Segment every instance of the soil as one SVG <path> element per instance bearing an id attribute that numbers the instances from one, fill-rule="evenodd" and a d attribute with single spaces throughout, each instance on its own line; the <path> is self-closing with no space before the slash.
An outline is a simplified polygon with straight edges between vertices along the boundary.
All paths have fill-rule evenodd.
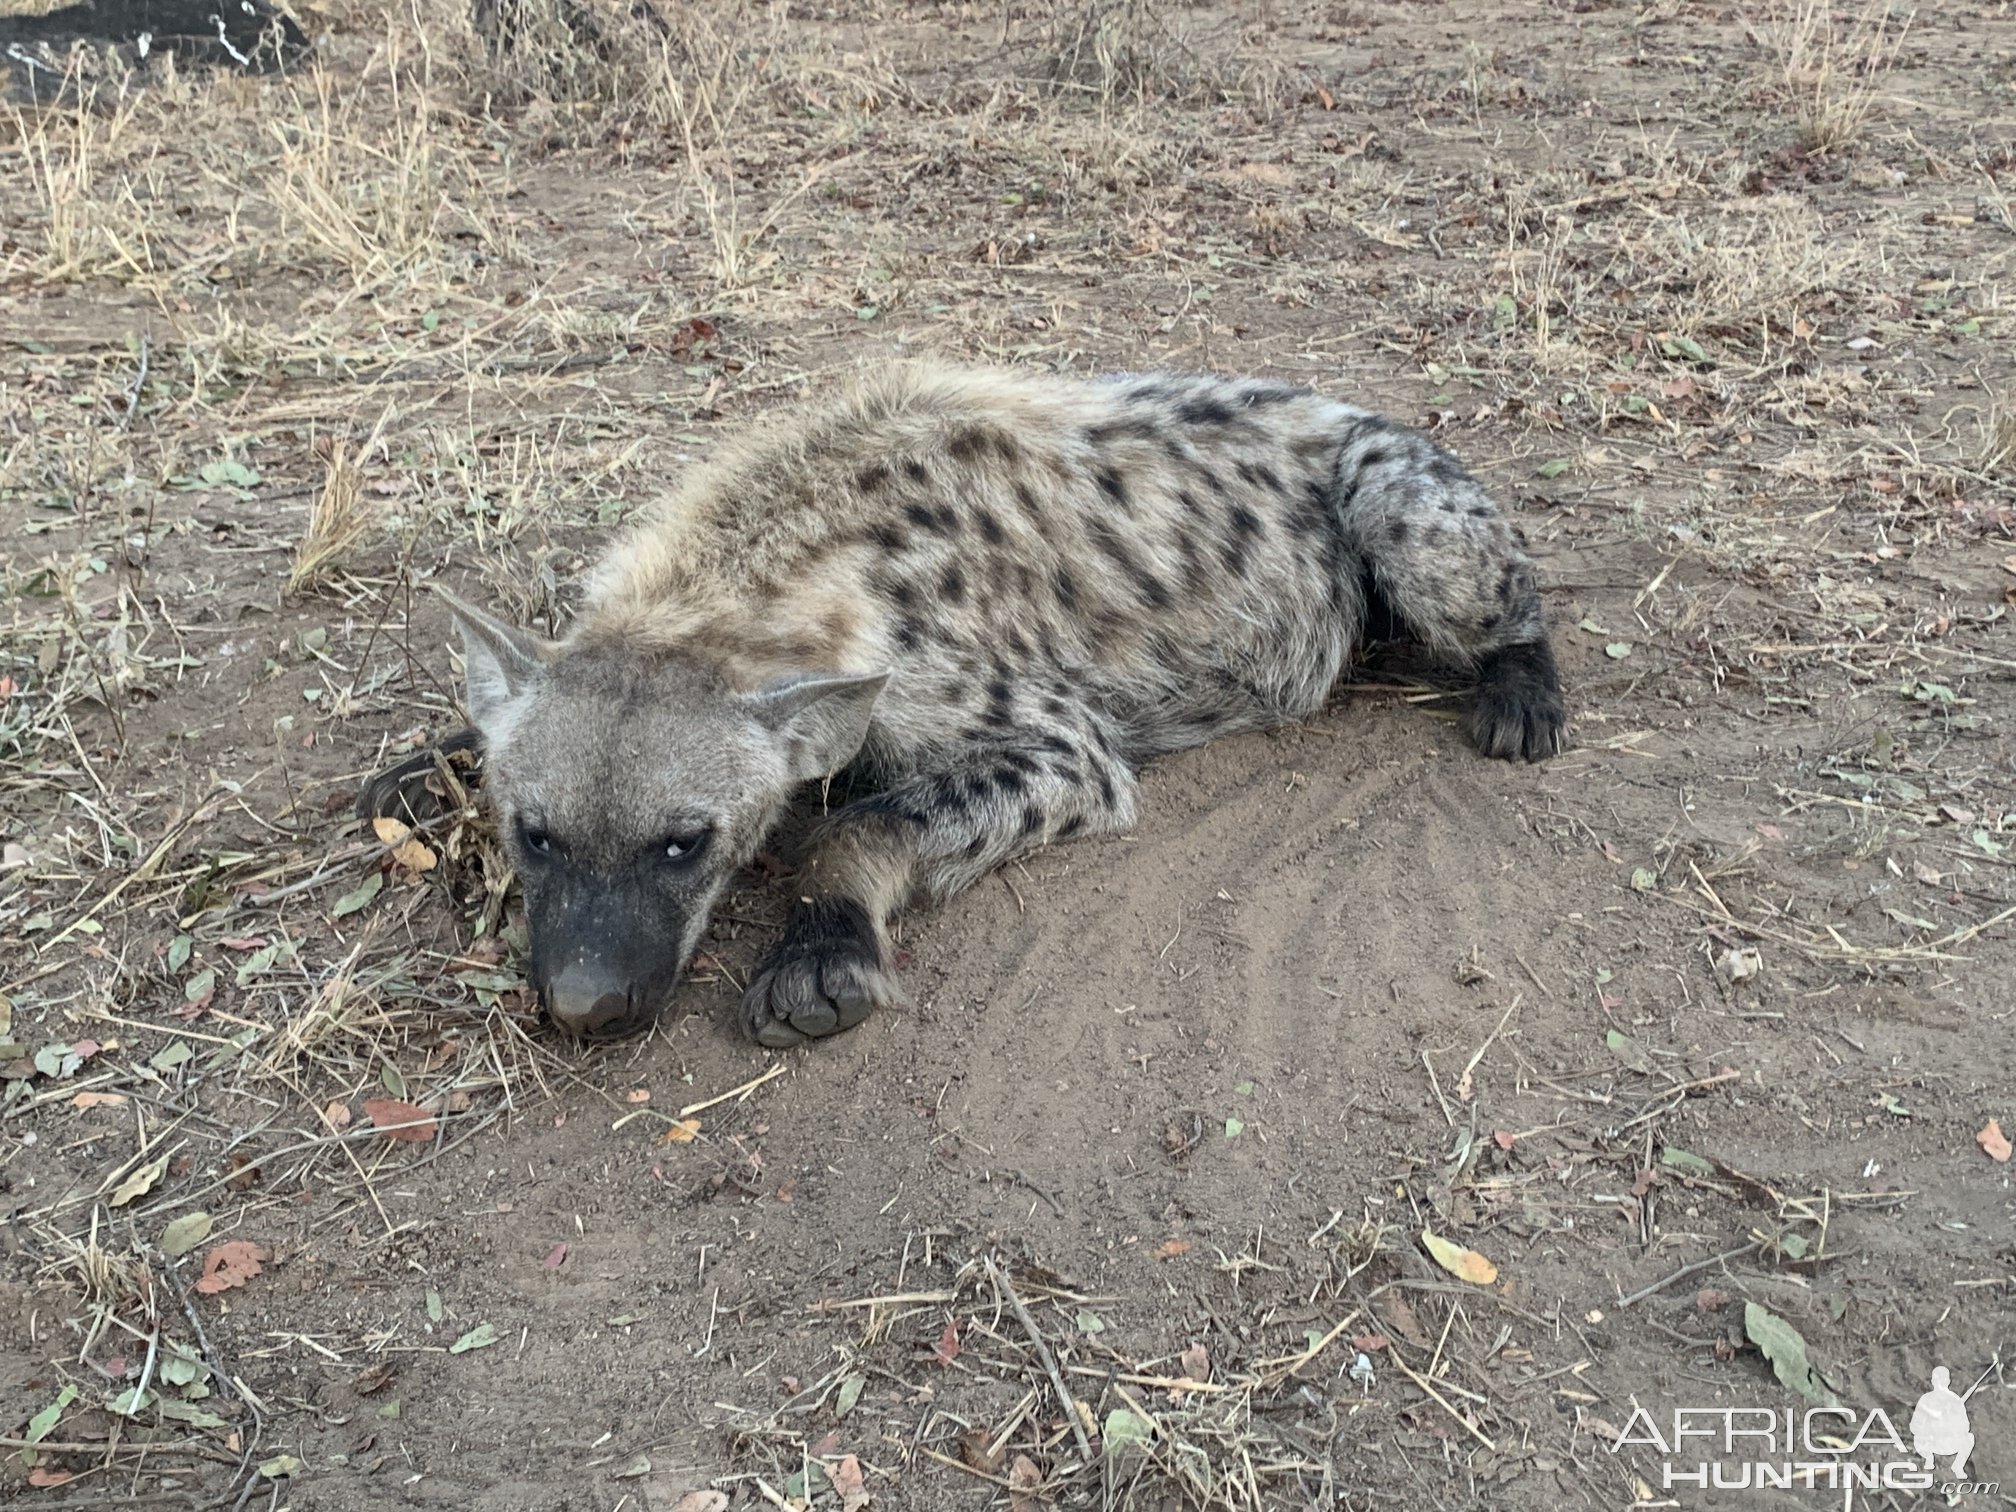
<path id="1" fill-rule="evenodd" d="M 1708 5 L 1369 4 L 1132 8 L 1125 69 L 1047 83 L 1064 21 L 1018 7 L 880 6 L 796 11 L 736 125 L 731 161 L 648 122 L 577 141 L 564 111 L 484 118 L 456 83 L 423 122 L 469 173 L 436 248 L 367 281 L 288 220 L 176 220 L 216 184 L 176 175 L 178 109 L 256 142 L 302 81 L 183 80 L 103 142 L 93 204 L 156 158 L 149 276 L 53 254 L 58 213 L 34 198 L 33 131 L 73 144 L 88 115 L 0 133 L 0 515 L 8 596 L 0 983 L 22 1051 L 94 1041 L 76 1065 L 12 1076 L 0 1108 L 0 1486 L 27 1506 L 818 1508 L 885 1509 L 2016 1505 L 2016 1192 L 1989 1125 L 2016 1132 L 2015 462 L 1994 444 L 2010 408 L 2016 17 L 2005 3 L 1928 6 L 1874 71 L 1869 119 L 1823 152 L 1798 127 L 1802 91 L 1853 93 L 1773 61 L 1781 13 Z M 446 615 L 411 585 L 433 575 L 514 615 L 551 614 L 610 526 L 721 434 L 855 367 L 914 350 L 1082 369 L 1213 368 L 1291 378 L 1435 428 L 1513 511 L 1537 557 L 1574 714 L 1573 749 L 1537 768 L 1482 760 L 1403 650 L 1376 656 L 1319 720 L 1166 759 L 1148 773 L 1135 835 L 1049 849 L 901 927 L 910 1005 L 800 1053 L 751 1048 L 732 1007 L 790 900 L 789 853 L 725 904 L 703 970 L 649 1038 L 583 1050 L 538 1025 L 507 950 L 513 906 L 479 816 L 429 830 L 434 870 L 392 867 L 348 807 L 365 775 L 456 726 Z M 1937 1364 L 1974 1391 L 1971 1489 L 1697 1490 L 1668 1471 L 1787 1458 L 1706 1441 L 1662 1454 L 1675 1409 L 1881 1409 L 1901 1435 Z M 337 436 L 384 522 L 307 589 L 284 586 Z M 382 34 L 337 12 L 325 65 L 362 102 L 389 88 Z M 731 286 L 695 165 L 738 196 L 751 270 Z M 233 1240 L 267 1252 L 242 1286 L 195 1290 L 207 1254 Z M 32 1467 L 17 1443 L 66 1381 L 78 1396 Z M 372 1133 L 378 1098 L 424 1109 L 421 1139 Z M 199 1417 L 106 1410 L 141 1379 Z M 200 1209 L 214 1228 L 187 1256 L 163 1252 L 164 1226 Z M 192 1402 L 164 1369 L 179 1343 L 213 1390 Z M 1429 1234 L 1496 1266 L 1465 1279 L 1435 1259 Z M 157 1180 L 123 1203 L 118 1184 L 165 1154 Z"/>

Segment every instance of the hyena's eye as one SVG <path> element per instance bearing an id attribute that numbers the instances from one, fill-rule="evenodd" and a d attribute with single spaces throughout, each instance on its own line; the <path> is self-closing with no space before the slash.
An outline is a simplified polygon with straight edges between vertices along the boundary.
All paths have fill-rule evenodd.
<path id="1" fill-rule="evenodd" d="M 674 833 L 665 837 L 662 843 L 662 853 L 666 859 L 674 861 L 685 861 L 693 859 L 704 849 L 711 835 L 711 828 Z"/>
<path id="2" fill-rule="evenodd" d="M 525 849 L 535 855 L 544 856 L 550 855 L 552 848 L 551 838 L 546 830 L 519 821 L 519 837 Z"/>

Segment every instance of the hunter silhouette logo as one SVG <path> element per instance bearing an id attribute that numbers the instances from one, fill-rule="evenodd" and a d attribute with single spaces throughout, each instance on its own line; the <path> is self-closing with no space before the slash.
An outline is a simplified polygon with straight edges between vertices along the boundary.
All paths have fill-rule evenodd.
<path id="1" fill-rule="evenodd" d="M 1975 1443 L 1965 1403 L 1986 1379 L 1987 1371 L 1963 1394 L 1955 1394 L 1949 1387 L 1950 1373 L 1945 1366 L 1934 1368 L 1931 1379 L 1932 1389 L 1920 1397 L 1910 1420 L 1913 1450 L 1923 1457 L 1927 1471 L 1933 1468 L 1935 1458 L 1953 1455 L 1952 1474 L 1955 1479 L 1965 1479 L 1967 1461 Z"/>

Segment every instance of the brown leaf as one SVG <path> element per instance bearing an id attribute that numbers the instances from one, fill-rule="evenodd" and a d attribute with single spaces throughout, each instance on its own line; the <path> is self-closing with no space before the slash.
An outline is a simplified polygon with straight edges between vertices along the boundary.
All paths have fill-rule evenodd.
<path id="1" fill-rule="evenodd" d="M 956 1323 L 956 1320 L 948 1320 L 933 1351 L 934 1358 L 942 1365 L 948 1365 L 957 1358 L 961 1350 Z"/>
<path id="2" fill-rule="evenodd" d="M 417 873 L 428 871 L 436 866 L 438 859 L 435 852 L 414 836 L 412 830 L 399 820 L 388 816 L 377 816 L 371 823 L 380 842 L 392 847 L 391 856 L 396 865 L 408 872 Z"/>
<path id="3" fill-rule="evenodd" d="M 1353 1337 L 1352 1342 L 1354 1349 L 1369 1354 L 1387 1348 L 1391 1342 L 1384 1334 L 1362 1334 Z"/>
<path id="4" fill-rule="evenodd" d="M 549 1272 L 556 1271 L 564 1264 L 569 1252 L 569 1245 L 565 1242 L 558 1242 L 552 1246 L 542 1263 L 543 1269 Z"/>
<path id="5" fill-rule="evenodd" d="M 856 1456 L 847 1454 L 837 1461 L 825 1466 L 826 1473 L 834 1488 L 840 1494 L 842 1512 L 859 1512 L 871 1503 L 872 1497 L 865 1488 L 862 1469 Z"/>
<path id="6" fill-rule="evenodd" d="M 195 1288 L 200 1294 L 213 1295 L 242 1285 L 262 1272 L 264 1262 L 270 1258 L 269 1252 L 255 1243 L 240 1240 L 226 1242 L 213 1247 L 205 1257 Z"/>
<path id="7" fill-rule="evenodd" d="M 1499 1130 L 1492 1135 L 1493 1141 L 1501 1150 L 1508 1151 L 1512 1150 L 1516 1143 L 1516 1135 L 1509 1131 Z"/>
<path id="8" fill-rule="evenodd" d="M 1701 1311 L 1713 1313 L 1722 1311 L 1730 1302 L 1730 1295 L 1727 1291 L 1713 1288 L 1703 1288 L 1697 1291 L 1696 1304 Z"/>
<path id="9" fill-rule="evenodd" d="M 361 1396 L 374 1394 L 390 1384 L 395 1374 L 395 1366 L 391 1361 L 381 1360 L 360 1372 L 352 1381 L 353 1391 Z"/>
<path id="10" fill-rule="evenodd" d="M 431 1113 L 409 1102 L 388 1098 L 368 1099 L 363 1105 L 365 1114 L 373 1126 L 393 1141 L 414 1143 L 431 1142 L 435 1136 L 437 1127 Z"/>
<path id="11" fill-rule="evenodd" d="M 973 1428 L 962 1433 L 959 1439 L 961 1460 L 970 1468 L 990 1475 L 998 1471 L 1006 1452 L 1005 1447 L 1000 1450 L 990 1450 L 990 1432 L 985 1428 Z"/>
<path id="12" fill-rule="evenodd" d="M 1179 1361 L 1183 1374 L 1187 1379 L 1201 1383 L 1209 1383 L 1211 1368 L 1209 1354 L 1203 1342 L 1195 1342 L 1180 1354 Z"/>
<path id="13" fill-rule="evenodd" d="M 662 1133 L 655 1142 L 659 1146 L 670 1144 L 688 1144 L 693 1142 L 701 1127 L 701 1121 L 693 1117 L 676 1122 Z"/>
<path id="14" fill-rule="evenodd" d="M 330 1102 L 322 1111 L 322 1119 L 331 1130 L 339 1132 L 348 1128 L 354 1119 L 351 1110 L 345 1102 L 339 1100 Z"/>
<path id="15" fill-rule="evenodd" d="M 708 1489 L 691 1492 L 685 1495 L 674 1505 L 672 1512 L 728 1512 L 729 1500 L 727 1494 L 717 1490 Z"/>
<path id="16" fill-rule="evenodd" d="M 1378 1305 L 1395 1332 L 1420 1347 L 1428 1347 L 1432 1341 L 1405 1297 L 1399 1291 L 1391 1291 L 1378 1298 Z"/>
<path id="17" fill-rule="evenodd" d="M 114 1108 L 124 1106 L 128 1100 L 125 1095 L 115 1093 L 93 1092 L 79 1092 L 70 1100 L 71 1106 L 81 1110 L 103 1107 L 110 1107 Z"/>
<path id="18" fill-rule="evenodd" d="M 63 1485 L 75 1478 L 75 1472 L 62 1471 L 46 1466 L 37 1466 L 27 1474 L 27 1484 L 37 1488 L 51 1488 Z"/>
<path id="19" fill-rule="evenodd" d="M 1161 1244 L 1154 1253 L 1156 1260 L 1167 1260 L 1182 1256 L 1190 1251 L 1191 1245 L 1187 1240 L 1173 1239 Z"/>
<path id="20" fill-rule="evenodd" d="M 1976 1141 L 1987 1155 L 1997 1162 L 2006 1163 L 2012 1158 L 2012 1143 L 2001 1129 L 1997 1120 L 1992 1119 L 1975 1135 Z"/>
<path id="21" fill-rule="evenodd" d="M 1042 1474 L 1034 1462 L 1025 1454 L 1016 1454 L 1007 1477 L 1010 1487 L 1010 1512 L 1040 1512 L 1043 1503 L 1032 1493 L 1042 1484 Z"/>
<path id="22" fill-rule="evenodd" d="M 1422 1238 L 1432 1257 L 1446 1270 L 1460 1279 L 1475 1285 L 1489 1285 L 1496 1280 L 1498 1273 L 1496 1265 L 1478 1252 L 1462 1246 L 1424 1229 Z"/>

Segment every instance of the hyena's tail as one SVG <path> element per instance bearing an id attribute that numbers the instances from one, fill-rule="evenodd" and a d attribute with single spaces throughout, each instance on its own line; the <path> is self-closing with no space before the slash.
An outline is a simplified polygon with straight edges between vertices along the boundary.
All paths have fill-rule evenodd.
<path id="1" fill-rule="evenodd" d="M 1474 668 L 1479 682 L 1467 725 L 1474 743 L 1488 755 L 1537 761 L 1558 753 L 1564 741 L 1566 711 L 1533 571 L 1519 534 L 1483 489 L 1450 455 L 1419 433 L 1371 415 L 1348 424 L 1338 454 L 1332 494 L 1343 534 L 1364 565 L 1374 594 L 1406 633 L 1449 661 Z"/>

